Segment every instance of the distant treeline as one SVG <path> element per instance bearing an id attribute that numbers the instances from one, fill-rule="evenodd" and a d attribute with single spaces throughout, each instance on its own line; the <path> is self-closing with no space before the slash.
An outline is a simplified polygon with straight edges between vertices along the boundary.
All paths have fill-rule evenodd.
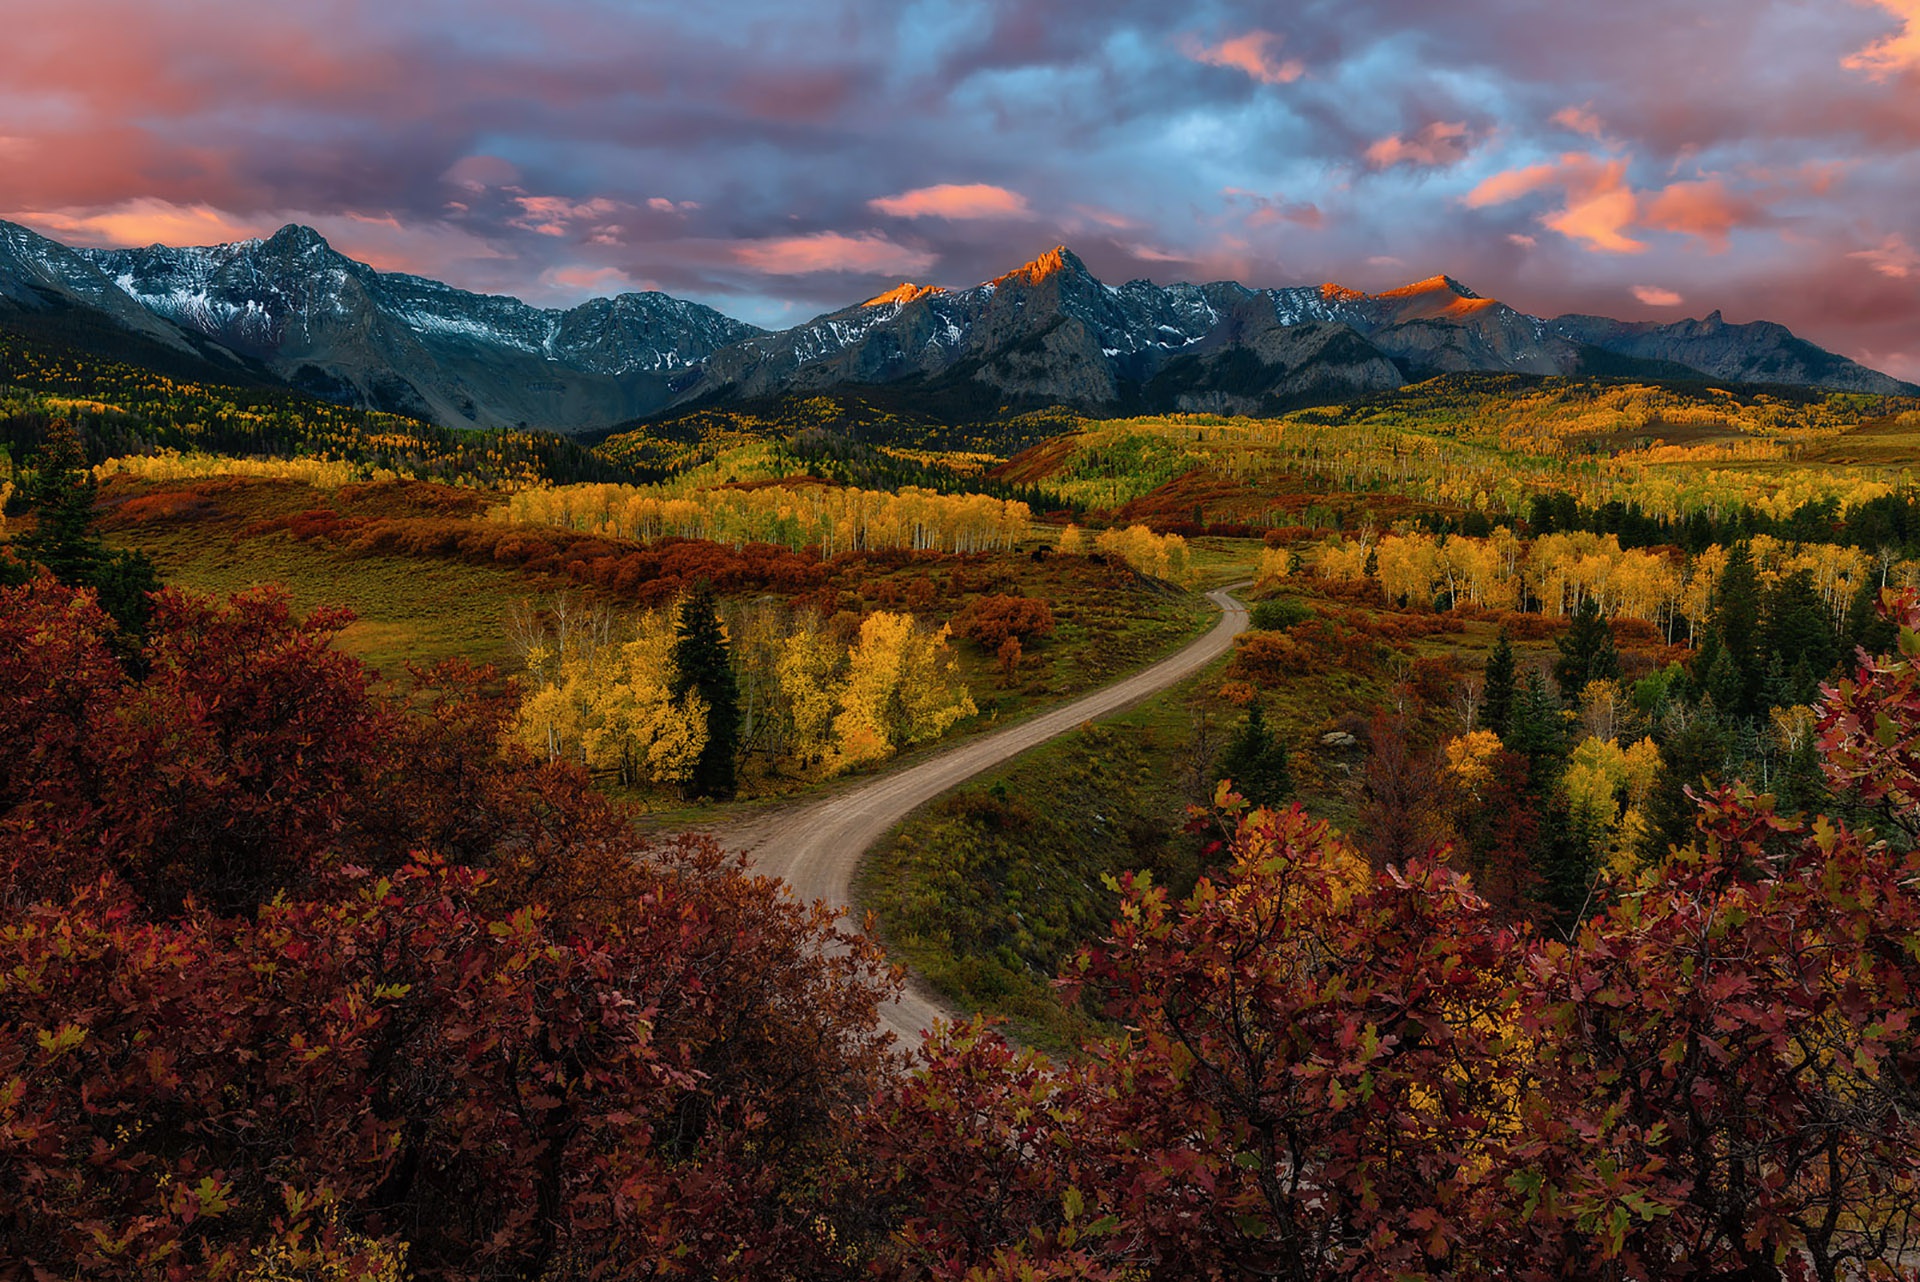
<path id="1" fill-rule="evenodd" d="M 659 478 L 659 470 L 602 457 L 570 438 L 538 431 L 451 429 L 400 416 L 322 401 L 288 390 L 185 381 L 0 330 L 0 448 L 17 468 L 45 441 L 50 423 L 65 418 L 83 435 L 91 461 L 162 450 L 273 458 L 317 457 L 367 465 L 422 479 L 511 486 L 542 483 L 640 481 Z"/>
<path id="2" fill-rule="evenodd" d="M 1833 496 L 1806 501 L 1783 518 L 1744 505 L 1714 515 L 1700 510 L 1681 517 L 1646 513 L 1637 504 L 1615 501 L 1597 506 L 1583 506 L 1571 495 L 1562 493 L 1534 495 L 1524 518 L 1505 514 L 1425 512 L 1411 519 L 1429 533 L 1484 537 L 1501 528 L 1517 528 L 1535 536 L 1577 532 L 1615 535 L 1621 548 L 1680 547 L 1695 554 L 1715 545 L 1728 546 L 1765 535 L 1789 543 L 1826 543 L 1859 548 L 1871 552 L 1888 551 L 1905 560 L 1920 555 L 1920 489 L 1907 488 L 1844 508 Z"/>

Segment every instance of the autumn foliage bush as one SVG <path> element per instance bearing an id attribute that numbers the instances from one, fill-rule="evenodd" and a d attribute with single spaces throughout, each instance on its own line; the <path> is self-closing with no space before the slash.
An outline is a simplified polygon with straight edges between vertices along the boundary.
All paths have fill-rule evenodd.
<path id="1" fill-rule="evenodd" d="M 975 598 L 953 621 L 954 631 L 990 651 L 997 651 L 1010 639 L 1023 643 L 1052 634 L 1055 624 L 1052 609 L 1046 601 L 1038 598 L 1001 594 L 989 594 Z"/>
<path id="2" fill-rule="evenodd" d="M 1122 1031 L 1060 1067 L 1014 1050 L 977 1023 L 932 1038 L 924 1068 L 872 1115 L 869 1142 L 893 1169 L 903 1273 L 951 1278 L 1831 1279 L 1909 1276 L 1920 1233 L 1920 857 L 1909 850 L 1920 816 L 1920 602 L 1900 601 L 1901 655 L 1867 665 L 1828 699 L 1821 726 L 1831 782 L 1877 808 L 1895 841 L 1827 819 L 1784 820 L 1765 799 L 1735 788 L 1701 797 L 1696 842 L 1618 891 L 1568 937 L 1504 926 L 1469 882 L 1426 856 L 1372 874 L 1327 828 L 1296 811 L 1244 815 L 1224 845 L 1225 868 L 1176 906 L 1158 886 L 1130 884 L 1111 936 L 1067 966 L 1067 988 L 1099 1003 Z"/>

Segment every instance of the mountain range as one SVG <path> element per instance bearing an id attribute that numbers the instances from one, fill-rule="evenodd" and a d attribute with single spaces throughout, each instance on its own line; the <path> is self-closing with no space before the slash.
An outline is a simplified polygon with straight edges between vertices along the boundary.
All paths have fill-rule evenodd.
<path id="1" fill-rule="evenodd" d="M 1105 285 L 1064 246 L 996 279 L 960 290 L 910 284 L 775 333 L 660 292 L 633 292 L 554 310 L 370 267 L 339 254 L 313 229 L 291 224 L 270 237 L 202 248 L 72 248 L 17 225 L 0 221 L 0 323 L 236 377 L 278 382 L 334 400 L 414 415 L 449 426 L 528 426 L 581 434 L 680 408 L 871 385 L 968 417 L 1052 404 L 1103 413 L 1182 410 L 1258 414 L 1389 390 L 1438 373 L 1473 371 L 1787 384 L 1880 394 L 1915 394 L 1919 389 L 1812 345 L 1769 321 L 1730 325 L 1720 314 L 1665 325 L 1588 316 L 1532 317 L 1442 275 L 1378 295 L 1328 285 L 1261 290 L 1234 283 Z"/>

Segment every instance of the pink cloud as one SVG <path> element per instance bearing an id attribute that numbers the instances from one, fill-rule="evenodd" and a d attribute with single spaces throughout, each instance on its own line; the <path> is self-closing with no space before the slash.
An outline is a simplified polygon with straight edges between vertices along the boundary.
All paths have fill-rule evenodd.
<path id="1" fill-rule="evenodd" d="M 1509 233 L 1507 237 L 1508 242 L 1523 249 L 1533 249 L 1539 244 L 1536 237 L 1522 233 Z"/>
<path id="2" fill-rule="evenodd" d="M 1120 246 L 1139 261 L 1163 263 L 1187 263 L 1196 261 L 1189 255 L 1163 249 L 1146 243 L 1130 243 Z"/>
<path id="3" fill-rule="evenodd" d="M 1920 0 L 1872 0 L 1900 20 L 1901 29 L 1844 58 L 1841 64 L 1847 69 L 1864 73 L 1874 80 L 1884 81 L 1905 73 L 1920 71 Z"/>
<path id="4" fill-rule="evenodd" d="M 1848 253 L 1847 258 L 1864 261 L 1878 274 L 1893 279 L 1906 279 L 1920 277 L 1920 253 L 1902 236 L 1895 234 L 1887 237 L 1878 248 Z"/>
<path id="5" fill-rule="evenodd" d="M 1562 167 L 1554 164 L 1541 164 L 1494 174 L 1483 180 L 1462 199 L 1467 208 L 1476 209 L 1509 202 L 1531 193 L 1553 185 L 1561 179 Z"/>
<path id="6" fill-rule="evenodd" d="M 1876 369 L 1908 382 L 1920 383 L 1920 352 L 1877 352 L 1870 350 L 1858 351 L 1855 358 L 1870 368 Z"/>
<path id="7" fill-rule="evenodd" d="M 1626 161 L 1615 161 L 1603 165 L 1581 164 L 1569 168 L 1566 207 L 1541 219 L 1544 225 L 1584 244 L 1591 250 L 1614 253 L 1638 253 L 1647 246 L 1626 234 L 1635 221 L 1639 207 L 1637 197 L 1625 180 Z"/>
<path id="8" fill-rule="evenodd" d="M 1247 228 L 1258 228 L 1286 224 L 1312 229 L 1319 229 L 1325 225 L 1324 211 L 1315 203 L 1288 201 L 1279 195 L 1269 196 L 1236 187 L 1227 187 L 1221 191 L 1230 203 L 1247 206 L 1249 210 L 1244 219 Z"/>
<path id="9" fill-rule="evenodd" d="M 1604 134 L 1604 125 L 1600 117 L 1592 111 L 1584 108 L 1567 107 L 1554 114 L 1551 122 L 1574 132 L 1600 140 Z"/>
<path id="10" fill-rule="evenodd" d="M 1283 35 L 1261 30 L 1254 30 L 1210 46 L 1191 37 L 1183 46 L 1183 51 L 1191 59 L 1202 64 L 1239 70 L 1253 79 L 1265 84 L 1286 84 L 1299 80 L 1305 74 L 1305 64 L 1297 58 L 1279 59 L 1277 52 L 1285 39 Z"/>
<path id="11" fill-rule="evenodd" d="M 1372 168 L 1382 169 L 1401 164 L 1433 168 L 1451 166 L 1465 158 L 1471 147 L 1469 128 L 1465 122 L 1447 122 L 1436 121 L 1428 124 L 1410 137 L 1395 135 L 1377 140 L 1366 149 L 1365 157 Z"/>
<path id="12" fill-rule="evenodd" d="M 908 218 L 935 217 L 951 220 L 1031 217 L 1032 213 L 1024 196 L 1007 188 L 986 184 L 938 184 L 868 201 L 869 207 L 889 215 Z"/>
<path id="13" fill-rule="evenodd" d="M 649 282 L 637 282 L 626 273 L 611 267 L 570 266 L 554 268 L 543 273 L 542 282 L 550 288 L 585 296 L 602 296 L 653 288 Z"/>
<path id="14" fill-rule="evenodd" d="M 1639 213 L 1639 199 L 1626 180 L 1626 160 L 1604 160 L 1579 153 L 1568 153 L 1556 164 L 1543 164 L 1492 175 L 1474 188 L 1463 200 L 1470 209 L 1505 203 L 1544 189 L 1559 187 L 1564 195 L 1564 207 L 1541 216 L 1542 224 L 1598 252 L 1638 253 L 1647 246 L 1628 235 Z"/>
<path id="15" fill-rule="evenodd" d="M 508 225 L 559 238 L 570 233 L 573 224 L 595 222 L 615 213 L 620 206 L 608 199 L 596 197 L 580 203 L 563 197 L 518 195 L 513 201 L 522 211 L 521 216 L 510 220 Z"/>
<path id="16" fill-rule="evenodd" d="M 1137 226 L 1134 220 L 1113 210 L 1081 204 L 1071 206 L 1073 212 L 1095 225 L 1112 230 L 1126 230 Z"/>
<path id="17" fill-rule="evenodd" d="M 929 270 L 938 259 L 935 254 L 900 245 L 874 232 L 850 236 L 833 231 L 739 242 L 730 249 L 733 260 L 746 267 L 769 275 L 786 276 L 836 271 L 891 275 L 915 275 Z"/>
<path id="18" fill-rule="evenodd" d="M 33 225 L 72 243 L 101 247 L 140 246 L 157 243 L 176 245 L 206 245 L 253 238 L 273 229 L 256 220 L 244 220 L 207 205 L 181 205 L 143 197 L 100 209 L 67 209 L 5 213 L 5 219 Z"/>
<path id="19" fill-rule="evenodd" d="M 457 161 L 442 174 L 443 180 L 474 192 L 509 186 L 520 182 L 521 172 L 510 162 L 496 156 L 478 154 L 466 156 Z"/>
<path id="20" fill-rule="evenodd" d="M 1645 285 L 1635 285 L 1630 291 L 1637 300 L 1646 305 L 1656 307 L 1676 307 L 1684 304 L 1684 297 L 1679 293 L 1669 289 Z"/>
<path id="21" fill-rule="evenodd" d="M 1723 252 L 1730 244 L 1730 233 L 1736 228 L 1760 225 L 1768 221 L 1768 212 L 1753 200 L 1730 193 L 1719 177 L 1671 184 L 1649 200 L 1644 214 L 1648 226 L 1694 236 L 1705 242 L 1715 252 Z"/>

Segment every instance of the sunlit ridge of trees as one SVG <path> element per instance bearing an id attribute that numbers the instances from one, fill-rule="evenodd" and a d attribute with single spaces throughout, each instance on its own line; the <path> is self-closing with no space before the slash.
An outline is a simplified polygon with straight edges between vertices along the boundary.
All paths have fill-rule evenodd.
<path id="1" fill-rule="evenodd" d="M 1671 549 L 1622 548 L 1616 535 L 1580 531 L 1558 532 L 1526 540 L 1504 527 L 1490 536 L 1436 535 L 1413 529 L 1381 535 L 1332 536 L 1300 550 L 1266 549 L 1258 571 L 1261 584 L 1280 584 L 1297 566 L 1316 579 L 1352 583 L 1373 577 L 1389 600 L 1420 604 L 1469 604 L 1495 610 L 1536 611 L 1556 618 L 1572 616 L 1589 600 L 1605 615 L 1642 619 L 1659 627 L 1673 641 L 1679 624 L 1704 621 L 1730 550 L 1716 544 L 1690 555 Z M 1763 589 L 1804 571 L 1836 627 L 1865 588 L 1920 586 L 1920 561 L 1899 560 L 1831 543 L 1794 543 L 1758 534 L 1744 544 Z"/>
<path id="2" fill-rule="evenodd" d="M 908 486 L 895 493 L 825 485 L 690 489 L 683 493 L 651 487 L 588 484 L 518 492 L 493 511 L 494 519 L 527 525 L 547 525 L 647 543 L 670 537 L 700 539 L 732 544 L 769 543 L 797 550 L 816 546 L 824 557 L 846 552 L 900 549 L 966 553 L 1009 550 L 1028 535 L 1032 517 L 1026 503 L 977 495 L 945 495 Z"/>
<path id="3" fill-rule="evenodd" d="M 168 481 L 228 477 L 290 481 L 325 489 L 336 489 L 353 483 L 401 480 L 401 474 L 393 470 L 340 459 L 309 457 L 285 458 L 263 458 L 160 451 L 153 454 L 120 456 L 96 465 L 92 470 L 97 479 L 106 480 L 117 476 L 146 481 Z"/>
<path id="4" fill-rule="evenodd" d="M 1346 492 L 1393 491 L 1418 500 L 1492 513 L 1523 513 L 1533 494 L 1567 490 L 1594 508 L 1618 500 L 1670 521 L 1701 511 L 1715 517 L 1746 506 L 1781 519 L 1806 502 L 1831 500 L 1844 510 L 1884 496 L 1907 476 L 1901 465 L 1795 465 L 1794 460 L 1808 445 L 1830 440 L 1878 413 L 1894 424 L 1920 421 L 1912 403 L 1836 394 L 1804 404 L 1758 396 L 1746 404 L 1731 396 L 1706 406 L 1663 388 L 1608 388 L 1596 406 L 1568 406 L 1560 396 L 1524 390 L 1507 397 L 1476 392 L 1441 411 L 1419 405 L 1361 404 L 1305 410 L 1271 420 L 1188 415 L 1084 423 L 1047 485 L 1089 507 L 1119 507 L 1190 471 L 1204 470 L 1257 485 L 1292 476 Z M 1707 439 L 1667 442 L 1661 431 L 1709 428 Z"/>

